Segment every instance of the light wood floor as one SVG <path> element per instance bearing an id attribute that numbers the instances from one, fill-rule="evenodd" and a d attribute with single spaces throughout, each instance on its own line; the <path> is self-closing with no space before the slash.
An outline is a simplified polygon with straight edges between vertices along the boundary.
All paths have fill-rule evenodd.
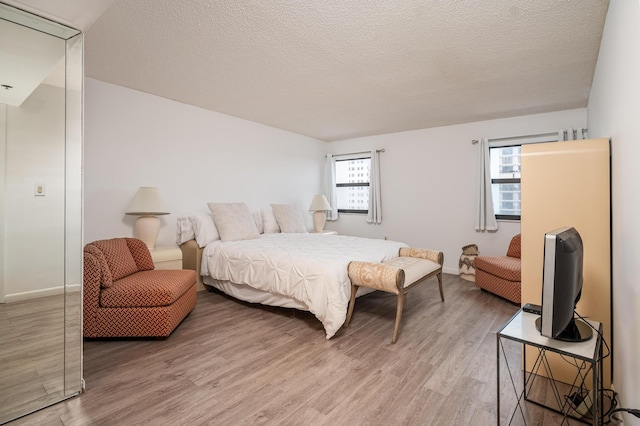
<path id="1" fill-rule="evenodd" d="M 59 399 L 63 392 L 64 378 L 64 296 L 62 294 L 9 303 L 0 304 L 0 420 L 13 417 L 18 413 L 29 411 L 42 406 L 48 401 Z"/>
<path id="2" fill-rule="evenodd" d="M 398 341 L 395 345 L 390 344 L 395 314 L 396 298 L 390 294 L 376 293 L 358 299 L 351 326 L 326 341 L 321 323 L 308 312 L 248 305 L 217 293 L 199 293 L 196 308 L 167 340 L 84 341 L 84 361 L 85 393 L 16 421 L 11 425 L 35 424 L 60 425 L 202 424 L 221 425 L 263 424 L 294 425 L 496 425 L 496 331 L 519 309 L 516 305 L 481 291 L 471 283 L 452 275 L 444 275 L 445 302 L 441 303 L 435 278 L 408 293 Z M 560 424 L 551 412 L 534 407 L 529 410 L 531 424 Z M 503 406 L 514 406 L 513 389 L 505 382 L 501 390 Z M 521 351 L 517 345 L 507 345 L 508 358 L 513 365 L 518 365 Z"/>

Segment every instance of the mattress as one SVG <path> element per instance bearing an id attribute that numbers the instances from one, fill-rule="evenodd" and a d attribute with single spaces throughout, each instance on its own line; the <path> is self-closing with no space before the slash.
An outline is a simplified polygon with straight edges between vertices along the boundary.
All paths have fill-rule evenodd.
<path id="1" fill-rule="evenodd" d="M 227 291 L 223 285 L 215 285 L 220 289 L 248 302 L 270 304 L 278 306 L 289 306 L 307 310 L 316 316 L 324 326 L 327 339 L 332 338 L 345 321 L 350 294 L 350 282 L 347 270 L 350 261 L 382 262 L 397 257 L 400 248 L 407 244 L 394 241 L 347 236 L 307 233 L 294 234 L 278 233 L 274 234 L 262 234 L 260 238 L 229 242 L 216 241 L 207 245 L 203 251 L 201 273 L 205 278 L 205 282 L 218 281 L 237 284 L 240 289 L 247 285 L 247 291 Z M 263 291 L 270 295 L 257 296 Z M 287 303 L 278 303 L 279 299 Z"/>

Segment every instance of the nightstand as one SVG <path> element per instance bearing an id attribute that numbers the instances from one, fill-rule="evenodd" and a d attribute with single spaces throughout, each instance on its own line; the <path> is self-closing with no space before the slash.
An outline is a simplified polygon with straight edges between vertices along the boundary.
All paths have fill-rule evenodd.
<path id="1" fill-rule="evenodd" d="M 149 250 L 156 269 L 183 269 L 182 262 L 182 252 L 180 248 L 176 246 L 156 246 L 153 250 Z"/>

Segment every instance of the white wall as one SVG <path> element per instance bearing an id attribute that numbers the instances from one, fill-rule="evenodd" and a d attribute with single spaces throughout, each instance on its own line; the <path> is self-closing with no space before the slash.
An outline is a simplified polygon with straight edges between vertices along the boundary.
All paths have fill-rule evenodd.
<path id="1" fill-rule="evenodd" d="M 640 181 L 640 126 L 640 3 L 636 1 L 612 1 L 610 3 L 588 106 L 589 126 L 593 137 L 611 137 L 612 155 L 612 183 L 613 295 L 614 385 L 624 407 L 640 408 L 640 304 L 640 284 L 637 271 L 637 260 L 640 256 L 640 233 L 638 226 L 640 215 L 640 196 L 637 188 Z M 626 415 L 625 424 L 640 424 L 640 419 Z"/>
<path id="2" fill-rule="evenodd" d="M 300 135 L 88 78 L 85 87 L 85 136 L 84 237 L 85 243 L 100 239 L 132 235 L 135 216 L 126 216 L 124 212 L 140 186 L 157 186 L 171 214 L 161 217 L 163 223 L 158 240 L 159 245 L 175 245 L 176 217 L 181 214 L 208 212 L 206 202 L 246 202 L 252 210 L 268 207 L 270 203 L 297 203 L 304 211 L 311 228 L 311 214 L 306 211 L 314 194 L 321 190 L 323 157 L 327 143 Z"/>
<path id="3" fill-rule="evenodd" d="M 341 215 L 337 222 L 328 222 L 326 228 L 347 234 L 403 241 L 413 246 L 439 249 L 445 253 L 445 272 L 458 274 L 458 261 L 464 245 L 478 243 L 480 253 L 486 255 L 504 255 L 512 236 L 520 231 L 519 222 L 499 222 L 500 229 L 494 233 L 482 233 L 474 231 L 474 185 L 476 169 L 476 145 L 471 145 L 471 140 L 483 137 L 493 138 L 552 132 L 565 128 L 587 127 L 586 108 L 567 111 L 471 123 L 346 140 L 330 143 L 328 152 L 336 154 L 384 148 L 385 152 L 381 154 L 382 206 L 383 223 L 379 225 L 366 224 L 364 215 Z"/>
<path id="4" fill-rule="evenodd" d="M 4 206 L 5 257 L 4 262 L 5 295 L 8 300 L 13 297 L 27 297 L 27 293 L 38 294 L 47 289 L 61 289 L 64 283 L 64 200 L 65 142 L 65 89 L 41 84 L 20 107 L 6 106 L 6 150 Z M 46 185 L 46 197 L 34 196 L 34 186 L 38 182 Z"/>

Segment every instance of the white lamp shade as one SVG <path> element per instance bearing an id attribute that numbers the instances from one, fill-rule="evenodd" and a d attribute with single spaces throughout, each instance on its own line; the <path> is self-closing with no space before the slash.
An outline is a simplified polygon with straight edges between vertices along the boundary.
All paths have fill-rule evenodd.
<path id="1" fill-rule="evenodd" d="M 332 210 L 332 208 L 325 196 L 326 195 L 321 194 L 318 194 L 314 196 L 314 197 L 309 208 L 309 211 L 315 211 L 313 212 L 322 211 L 327 211 Z"/>
<path id="2" fill-rule="evenodd" d="M 134 198 L 128 207 L 125 213 L 131 215 L 161 215 L 170 214 L 167 210 L 166 206 L 160 197 L 157 188 L 153 187 L 140 187 L 137 192 Z"/>

